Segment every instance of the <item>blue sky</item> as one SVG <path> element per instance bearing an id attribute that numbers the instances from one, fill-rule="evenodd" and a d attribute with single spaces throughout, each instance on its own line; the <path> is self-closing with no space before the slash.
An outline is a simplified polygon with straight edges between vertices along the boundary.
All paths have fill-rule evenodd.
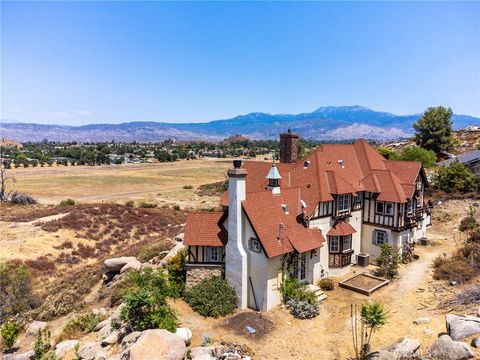
<path id="1" fill-rule="evenodd" d="M 24 122 L 68 124 L 111 123 L 136 121 L 195 122 L 226 118 L 255 111 L 275 113 L 295 113 L 312 111 L 320 106 L 357 104 L 398 114 L 419 113 L 429 106 L 442 105 L 453 107 L 454 112 L 480 116 L 480 3 L 390 2 L 320 2 L 316 3 L 230 2 L 185 3 L 157 2 L 9 2 L 1 1 L 1 118 Z"/>

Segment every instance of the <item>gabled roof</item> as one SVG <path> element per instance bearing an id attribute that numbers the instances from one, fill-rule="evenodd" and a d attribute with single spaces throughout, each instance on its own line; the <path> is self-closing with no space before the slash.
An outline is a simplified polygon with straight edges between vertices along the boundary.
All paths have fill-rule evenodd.
<path id="1" fill-rule="evenodd" d="M 338 221 L 340 222 L 336 222 L 328 232 L 327 235 L 330 236 L 341 236 L 350 235 L 354 233 L 356 233 L 356 231 L 348 222 L 344 221 Z"/>
<path id="2" fill-rule="evenodd" d="M 228 233 L 222 223 L 225 218 L 223 212 L 195 212 L 187 214 L 187 222 L 184 235 L 184 245 L 210 246 L 224 246 L 228 240 Z"/>
<path id="3" fill-rule="evenodd" d="M 269 191 L 264 191 L 247 194 L 246 200 L 242 202 L 245 213 L 265 251 L 268 257 L 272 257 L 284 254 L 295 250 L 299 252 L 304 252 L 323 246 L 325 240 L 319 229 L 305 227 L 302 218 L 302 208 L 300 200 L 302 199 L 302 191 L 298 188 L 291 188 L 283 190 L 280 194 L 273 194 Z"/>

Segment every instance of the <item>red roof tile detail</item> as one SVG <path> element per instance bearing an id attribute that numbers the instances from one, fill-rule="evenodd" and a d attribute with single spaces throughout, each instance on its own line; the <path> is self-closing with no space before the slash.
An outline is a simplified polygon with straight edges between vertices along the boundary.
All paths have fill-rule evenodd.
<path id="1" fill-rule="evenodd" d="M 349 223 L 344 221 L 340 221 L 333 225 L 331 229 L 328 231 L 327 235 L 330 236 L 339 236 L 352 235 L 350 234 L 356 233 L 356 231 Z"/>
<path id="2" fill-rule="evenodd" d="M 325 240 L 319 229 L 314 228 L 310 229 L 305 227 L 301 219 L 302 215 L 302 209 L 300 201 L 302 198 L 302 191 L 298 188 L 283 189 L 280 194 L 274 195 L 269 191 L 265 191 L 247 194 L 247 198 L 243 203 L 244 210 L 262 245 L 266 252 L 268 257 L 272 257 L 284 254 L 295 250 L 299 252 L 304 252 L 323 246 Z M 288 213 L 284 210 L 286 209 L 284 205 L 288 206 Z"/>
<path id="3" fill-rule="evenodd" d="M 210 246 L 224 246 L 228 240 L 228 234 L 222 223 L 225 217 L 223 212 L 196 212 L 187 214 L 187 222 L 184 235 L 184 245 Z"/>

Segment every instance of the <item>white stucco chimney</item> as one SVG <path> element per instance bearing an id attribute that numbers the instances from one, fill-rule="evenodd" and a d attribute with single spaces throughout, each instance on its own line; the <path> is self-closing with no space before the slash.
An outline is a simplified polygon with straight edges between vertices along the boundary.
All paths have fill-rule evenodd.
<path id="1" fill-rule="evenodd" d="M 246 199 L 246 182 L 247 170 L 241 167 L 241 160 L 235 160 L 233 169 L 228 170 L 229 183 L 228 192 L 229 197 L 228 218 L 228 241 L 226 246 L 225 263 L 225 278 L 235 290 L 237 294 L 237 306 L 242 309 L 248 308 L 247 287 L 248 282 L 247 275 L 247 255 L 243 245 L 242 201 Z"/>

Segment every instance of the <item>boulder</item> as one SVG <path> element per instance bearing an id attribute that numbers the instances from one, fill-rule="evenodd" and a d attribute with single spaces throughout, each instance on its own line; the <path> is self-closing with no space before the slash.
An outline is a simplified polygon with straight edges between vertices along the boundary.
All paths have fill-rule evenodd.
<path id="1" fill-rule="evenodd" d="M 107 315 L 107 310 L 103 307 L 101 308 L 94 308 L 92 311 L 93 314 L 96 315 L 100 316 L 102 317 Z"/>
<path id="2" fill-rule="evenodd" d="M 177 328 L 175 334 L 183 339 L 186 345 L 190 344 L 192 337 L 192 333 L 190 329 L 181 327 L 182 328 Z"/>
<path id="3" fill-rule="evenodd" d="M 142 336 L 142 332 L 136 331 L 129 334 L 122 339 L 121 348 L 122 352 L 123 351 L 137 341 L 138 337 Z"/>
<path id="4" fill-rule="evenodd" d="M 111 321 L 110 319 L 106 319 L 102 321 L 97 324 L 94 329 L 95 332 L 99 331 L 103 328 L 111 323 Z"/>
<path id="5" fill-rule="evenodd" d="M 140 271 L 142 267 L 142 263 L 140 261 L 136 260 L 128 263 L 124 266 L 121 268 L 120 273 L 123 273 L 129 270 L 131 270 Z"/>
<path id="6" fill-rule="evenodd" d="M 100 343 L 96 342 L 92 343 L 88 343 L 80 347 L 78 351 L 78 354 L 81 360 L 106 360 L 107 356 L 105 352 L 103 350 Z"/>
<path id="7" fill-rule="evenodd" d="M 115 310 L 110 317 L 110 322 L 116 325 L 120 326 L 122 323 L 121 317 L 121 313 L 122 309 L 127 305 L 125 303 L 121 303 Z"/>
<path id="8" fill-rule="evenodd" d="M 30 350 L 30 351 L 19 354 L 7 354 L 3 355 L 3 360 L 33 360 L 34 358 L 34 350 Z"/>
<path id="9" fill-rule="evenodd" d="M 120 335 L 119 331 L 115 331 L 117 330 L 113 331 L 106 337 L 101 341 L 101 346 L 104 347 L 109 346 L 107 345 L 112 345 L 118 342 Z"/>
<path id="10" fill-rule="evenodd" d="M 414 357 L 417 353 L 417 351 L 420 347 L 421 343 L 417 340 L 408 338 L 400 338 L 391 345 L 384 349 L 383 350 L 393 353 L 395 359 L 402 359 Z"/>
<path id="11" fill-rule="evenodd" d="M 213 354 L 214 347 L 195 347 L 190 349 L 192 350 L 190 352 L 191 360 L 215 360 L 217 359 Z"/>
<path id="12" fill-rule="evenodd" d="M 423 317 L 416 319 L 412 322 L 416 325 L 426 324 L 430 323 L 431 319 L 427 317 Z"/>
<path id="13" fill-rule="evenodd" d="M 115 329 L 113 329 L 110 322 L 109 322 L 99 330 L 97 334 L 97 338 L 100 340 L 102 340 L 108 337 Z"/>
<path id="14" fill-rule="evenodd" d="M 26 331 L 26 335 L 29 336 L 36 336 L 40 330 L 43 330 L 47 328 L 48 324 L 47 322 L 37 321 L 33 321 L 35 322 L 30 323 Z"/>
<path id="15" fill-rule="evenodd" d="M 132 344 L 122 351 L 121 356 L 121 360 L 143 360 L 147 359 L 154 360 L 184 360 L 186 348 L 184 341 L 178 336 L 162 329 L 144 330 Z"/>
<path id="16" fill-rule="evenodd" d="M 447 331 L 450 336 L 453 340 L 460 340 L 464 338 L 469 337 L 473 335 L 480 334 L 480 318 L 471 316 L 459 316 L 451 314 L 446 314 L 446 325 Z"/>
<path id="17" fill-rule="evenodd" d="M 65 357 L 66 354 L 72 352 L 72 354 L 75 350 L 75 347 L 79 345 L 79 341 L 77 340 L 66 340 L 56 344 L 55 349 L 55 354 L 56 358 L 61 358 Z"/>
<path id="18" fill-rule="evenodd" d="M 111 258 L 104 261 L 104 266 L 105 272 L 114 272 L 118 273 L 122 268 L 123 267 L 130 262 L 138 260 L 134 257 L 120 257 L 118 258 Z"/>
<path id="19" fill-rule="evenodd" d="M 473 339 L 471 345 L 472 343 L 472 346 L 476 348 L 480 348 L 480 337 L 477 337 Z"/>
<path id="20" fill-rule="evenodd" d="M 446 335 L 442 335 L 436 340 L 428 350 L 428 354 L 435 360 L 464 360 L 475 357 L 474 356 L 470 348 L 466 343 L 452 340 L 450 336 Z"/>

